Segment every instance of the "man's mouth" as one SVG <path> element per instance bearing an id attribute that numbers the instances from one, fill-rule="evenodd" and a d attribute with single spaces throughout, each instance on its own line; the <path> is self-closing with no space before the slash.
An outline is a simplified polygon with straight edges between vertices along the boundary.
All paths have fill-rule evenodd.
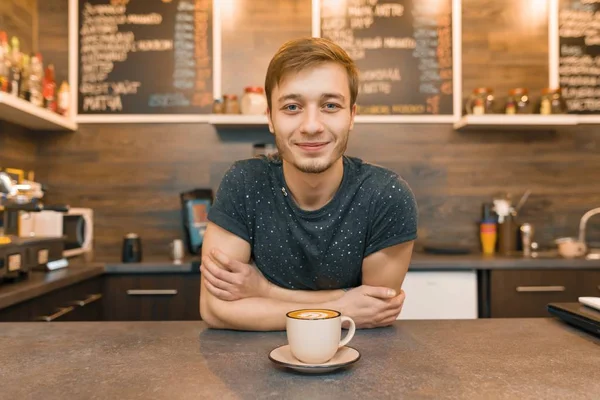
<path id="1" fill-rule="evenodd" d="M 309 152 L 313 152 L 318 151 L 324 148 L 328 143 L 329 142 L 307 142 L 303 143 L 296 143 L 297 146 L 304 150 Z"/>

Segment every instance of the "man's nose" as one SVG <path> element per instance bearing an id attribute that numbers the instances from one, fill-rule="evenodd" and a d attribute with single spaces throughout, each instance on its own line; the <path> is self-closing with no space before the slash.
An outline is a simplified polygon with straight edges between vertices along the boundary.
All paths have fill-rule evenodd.
<path id="1" fill-rule="evenodd" d="M 307 134 L 318 134 L 323 132 L 324 128 L 321 119 L 321 114 L 319 109 L 314 107 L 308 107 L 304 113 L 301 128 L 301 132 Z"/>

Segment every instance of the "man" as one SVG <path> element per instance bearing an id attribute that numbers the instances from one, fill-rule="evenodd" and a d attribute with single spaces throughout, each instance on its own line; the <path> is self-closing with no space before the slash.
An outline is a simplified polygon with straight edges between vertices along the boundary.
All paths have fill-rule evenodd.
<path id="1" fill-rule="evenodd" d="M 303 308 L 335 309 L 352 318 L 359 328 L 372 328 L 390 325 L 400 313 L 404 298 L 401 288 L 410 260 L 417 229 L 417 207 L 411 189 L 396 173 L 344 155 L 356 112 L 358 73 L 355 64 L 339 46 L 325 39 L 308 38 L 286 42 L 273 57 L 267 71 L 265 86 L 268 103 L 269 129 L 275 137 L 279 155 L 238 161 L 226 173 L 216 194 L 203 242 L 200 307 L 203 320 L 212 328 L 246 330 L 284 330 L 288 311 Z"/>

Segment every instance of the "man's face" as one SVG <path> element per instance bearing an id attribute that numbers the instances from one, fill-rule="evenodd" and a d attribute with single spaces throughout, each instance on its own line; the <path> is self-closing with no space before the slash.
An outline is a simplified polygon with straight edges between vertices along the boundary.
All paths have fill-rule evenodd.
<path id="1" fill-rule="evenodd" d="M 307 173 L 320 173 L 326 171 L 342 156 L 346 149 L 350 130 L 352 130 L 356 106 L 350 106 L 350 92 L 347 73 L 343 67 L 334 63 L 325 63 L 296 74 L 285 76 L 281 83 L 274 88 L 271 94 L 272 108 L 269 114 L 269 129 L 275 136 L 277 148 L 282 159 L 301 171 Z"/>

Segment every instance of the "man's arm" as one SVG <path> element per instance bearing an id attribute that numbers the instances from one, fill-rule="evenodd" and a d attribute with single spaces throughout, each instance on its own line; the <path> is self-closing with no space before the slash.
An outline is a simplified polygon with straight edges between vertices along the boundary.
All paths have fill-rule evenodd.
<path id="1" fill-rule="evenodd" d="M 362 268 L 362 283 L 366 285 L 377 286 L 386 286 L 391 288 L 400 293 L 403 282 L 409 267 L 413 249 L 414 241 L 409 241 L 385 248 L 367 256 L 363 261 Z"/>
<path id="2" fill-rule="evenodd" d="M 337 310 L 350 317 L 355 321 L 357 328 L 384 326 L 389 324 L 386 318 L 394 318 L 399 314 L 403 300 L 403 295 L 396 296 L 386 287 L 374 287 L 364 285 L 347 292 L 339 299 L 332 301 L 317 303 L 307 303 L 298 301 L 290 302 L 284 302 L 268 298 L 256 297 L 250 297 L 232 301 L 221 300 L 217 290 L 216 295 L 210 292 L 219 289 L 214 286 L 202 274 L 201 281 L 200 310 L 202 319 L 212 328 L 227 329 L 268 331 L 275 330 L 284 330 L 286 325 L 286 313 L 295 309 L 310 308 L 327 308 Z M 250 246 L 244 240 L 210 222 L 204 238 L 203 249 L 203 255 L 208 253 L 217 245 L 241 262 L 247 262 L 250 257 Z M 203 263 L 208 258 L 203 256 Z"/>
<path id="3" fill-rule="evenodd" d="M 303 293 L 302 298 L 296 296 L 294 301 L 280 301 L 273 299 L 256 297 L 230 301 L 224 301 L 211 294 L 205 285 L 209 284 L 202 275 L 201 282 L 200 309 L 202 318 L 209 326 L 222 329 L 257 330 L 285 330 L 286 319 L 285 314 L 290 311 L 302 308 L 314 308 L 316 303 L 321 308 L 330 307 L 322 293 L 316 292 L 309 292 Z M 213 248 L 217 248 L 233 259 L 245 263 L 249 263 L 251 251 L 249 243 L 215 224 L 209 222 L 203 241 L 202 252 L 203 257 L 207 256 Z M 311 303 L 305 300 L 311 297 Z"/>

